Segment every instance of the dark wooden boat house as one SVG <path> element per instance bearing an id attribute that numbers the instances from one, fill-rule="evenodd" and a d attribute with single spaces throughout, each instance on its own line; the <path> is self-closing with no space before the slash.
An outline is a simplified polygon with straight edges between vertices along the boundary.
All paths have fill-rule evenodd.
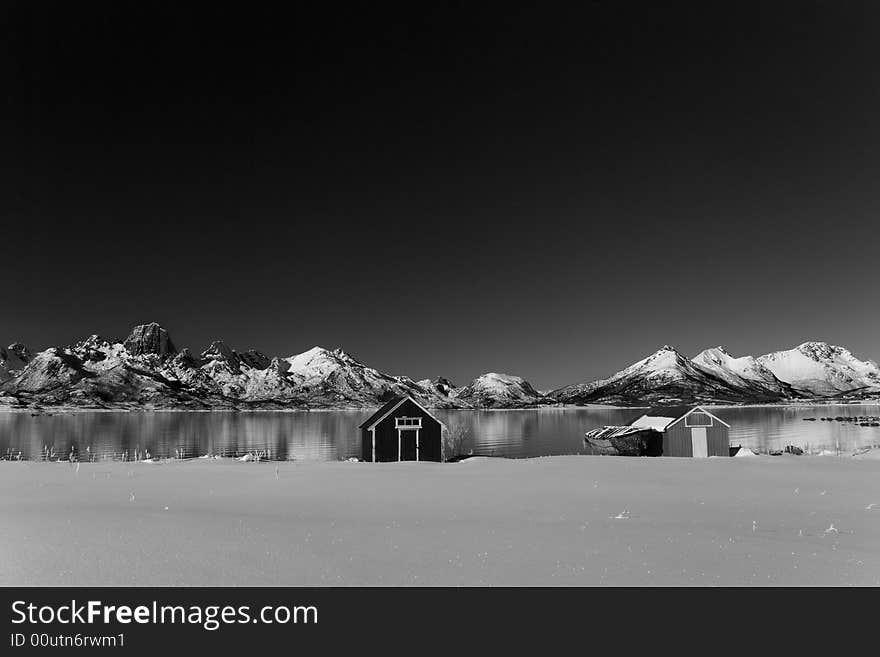
<path id="1" fill-rule="evenodd" d="M 439 462 L 443 460 L 443 434 L 446 429 L 445 425 L 411 397 L 407 396 L 398 396 L 387 402 L 360 426 L 362 443 L 362 460 L 373 462 L 412 461 L 435 461 Z"/>
<path id="2" fill-rule="evenodd" d="M 647 456 L 697 457 L 730 456 L 728 424 L 701 406 L 664 406 L 650 409 L 625 426 L 608 426 L 585 433 L 585 442 L 595 454 Z"/>

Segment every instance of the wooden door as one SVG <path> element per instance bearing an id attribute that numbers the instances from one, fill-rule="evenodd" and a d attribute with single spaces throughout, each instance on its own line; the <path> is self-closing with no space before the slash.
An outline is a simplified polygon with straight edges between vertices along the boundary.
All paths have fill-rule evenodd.
<path id="1" fill-rule="evenodd" d="M 416 461 L 416 430 L 407 429 L 407 430 L 400 430 L 400 461 Z"/>
<path id="2" fill-rule="evenodd" d="M 692 448 L 692 453 L 693 457 L 708 457 L 707 433 L 706 428 L 691 428 Z"/>

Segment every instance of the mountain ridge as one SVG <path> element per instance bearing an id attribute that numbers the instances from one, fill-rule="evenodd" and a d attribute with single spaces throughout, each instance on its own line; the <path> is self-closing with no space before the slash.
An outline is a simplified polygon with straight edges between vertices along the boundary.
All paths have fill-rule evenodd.
<path id="1" fill-rule="evenodd" d="M 874 361 L 861 361 L 845 348 L 812 340 L 789 350 L 774 352 L 758 357 L 748 356 L 734 357 L 722 346 L 706 349 L 690 360 L 673 347 L 665 345 L 652 354 L 605 379 L 566 386 L 548 393 L 547 397 L 558 403 L 577 404 L 593 403 L 631 405 L 640 403 L 657 404 L 683 402 L 694 403 L 768 403 L 803 400 L 859 399 L 880 397 L 880 369 Z"/>
<path id="2" fill-rule="evenodd" d="M 255 349 L 236 350 L 219 338 L 198 353 L 176 346 L 167 330 L 156 322 L 135 326 L 124 340 L 109 339 L 95 334 L 66 347 L 50 347 L 34 354 L 18 341 L 0 350 L 0 407 L 60 406 L 121 409 L 278 409 L 361 408 L 377 406 L 397 395 L 411 395 L 425 405 L 440 408 L 529 408 L 547 404 L 581 405 L 592 404 L 636 405 L 673 403 L 770 403 L 818 400 L 854 400 L 880 397 L 880 367 L 872 360 L 861 360 L 845 348 L 816 340 L 760 356 L 733 356 L 722 346 L 711 347 L 690 358 L 668 344 L 608 377 L 539 392 L 523 377 L 495 372 L 484 373 L 459 388 L 443 377 L 416 381 L 406 376 L 387 374 L 360 361 L 342 349 L 317 346 L 290 356 L 269 356 Z"/>
<path id="3" fill-rule="evenodd" d="M 167 330 L 155 322 L 135 326 L 125 340 L 110 339 L 94 334 L 67 347 L 52 347 L 32 355 L 22 346 L 1 351 L 0 405 L 14 407 L 66 406 L 88 408 L 151 409 L 280 409 L 355 408 L 378 406 L 397 395 L 409 395 L 432 407 L 462 408 L 519 406 L 542 399 L 528 383 L 516 376 L 519 395 L 500 390 L 496 398 L 491 392 L 481 395 L 457 395 L 460 390 L 443 377 L 417 383 L 406 376 L 387 374 L 363 363 L 340 348 L 330 349 L 318 346 L 290 356 L 270 357 L 255 349 L 237 351 L 218 338 L 197 355 L 186 348 L 178 349 Z M 27 353 L 27 360 L 15 355 Z"/>

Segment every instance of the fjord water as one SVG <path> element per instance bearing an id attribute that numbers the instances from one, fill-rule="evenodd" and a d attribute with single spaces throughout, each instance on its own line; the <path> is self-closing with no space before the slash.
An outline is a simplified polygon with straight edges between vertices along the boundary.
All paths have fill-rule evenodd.
<path id="1" fill-rule="evenodd" d="M 54 413 L 35 415 L 19 412 L 0 413 L 0 458 L 42 459 L 47 450 L 56 458 L 66 459 L 73 448 L 80 460 L 146 457 L 193 457 L 205 455 L 239 456 L 254 451 L 264 451 L 269 458 L 281 460 L 338 460 L 360 456 L 359 424 L 369 417 L 371 411 L 247 412 L 96 412 Z M 436 415 L 451 429 L 465 431 L 466 450 L 478 455 L 522 457 L 591 453 L 583 443 L 583 432 L 600 426 L 627 423 L 641 414 L 641 410 L 593 407 L 503 411 L 436 411 Z M 824 449 L 845 453 L 861 447 L 880 444 L 880 427 L 863 427 L 851 422 L 824 421 L 820 418 L 880 415 L 880 405 L 827 405 L 772 407 L 720 407 L 712 410 L 731 425 L 730 444 L 770 451 L 794 445 L 814 451 Z"/>

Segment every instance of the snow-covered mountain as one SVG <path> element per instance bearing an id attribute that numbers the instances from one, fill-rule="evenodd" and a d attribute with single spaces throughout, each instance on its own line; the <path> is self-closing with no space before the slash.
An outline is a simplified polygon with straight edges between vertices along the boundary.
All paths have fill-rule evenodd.
<path id="1" fill-rule="evenodd" d="M 777 378 L 773 373 L 752 356 L 733 357 L 722 345 L 711 349 L 705 350 L 692 359 L 692 363 L 700 369 L 723 381 L 733 388 L 750 392 L 757 392 L 764 391 L 769 396 L 789 397 L 794 395 L 791 386 Z"/>
<path id="2" fill-rule="evenodd" d="M 861 361 L 846 349 L 820 342 L 807 342 L 793 349 L 755 357 L 750 356 L 734 357 L 722 347 L 708 348 L 690 360 L 672 347 L 667 346 L 606 379 L 567 386 L 547 395 L 559 403 L 606 403 L 629 404 L 686 402 L 753 403 L 781 401 L 792 399 L 860 398 L 880 396 L 880 368 L 872 361 Z"/>
<path id="3" fill-rule="evenodd" d="M 451 381 L 443 377 L 438 377 L 432 380 L 430 379 L 423 379 L 415 382 L 421 387 L 427 390 L 432 390 L 443 397 L 447 398 L 453 395 L 456 387 Z"/>
<path id="4" fill-rule="evenodd" d="M 539 404 L 544 400 L 543 396 L 534 389 L 529 382 L 520 377 L 501 373 L 487 373 L 478 377 L 466 386 L 454 392 L 454 398 L 475 407 L 497 408 L 510 407 L 521 407 Z"/>
<path id="5" fill-rule="evenodd" d="M 660 403 L 676 401 L 707 401 L 711 400 L 740 401 L 744 392 L 735 389 L 723 379 L 699 367 L 673 347 L 665 345 L 654 353 L 607 378 L 592 382 L 567 386 L 550 393 L 550 397 L 561 403 L 581 404 L 586 403 L 614 403 L 621 404 Z"/>
<path id="6" fill-rule="evenodd" d="M 331 350 L 316 346 L 300 354 L 271 358 L 256 350 L 236 351 L 221 340 L 216 340 L 197 356 L 186 349 L 178 350 L 167 331 L 157 323 L 135 326 L 126 340 L 113 340 L 94 335 L 66 348 L 51 348 L 32 356 L 25 350 L 11 348 L 3 351 L 4 375 L 0 383 L 0 395 L 5 403 L 32 404 L 64 404 L 80 406 L 137 408 L 172 407 L 191 408 L 262 407 L 267 408 L 364 407 L 380 405 L 395 395 L 410 395 L 428 405 L 436 407 L 470 407 L 474 402 L 455 399 L 456 390 L 448 380 L 440 378 L 420 384 L 407 377 L 387 374 L 364 364 L 340 349 Z M 500 402 L 487 395 L 480 399 L 494 405 L 506 405 L 506 392 Z"/>
<path id="7" fill-rule="evenodd" d="M 520 377 L 495 373 L 484 374 L 460 389 L 444 378 L 420 380 L 384 373 L 363 363 L 341 349 L 314 348 L 292 356 L 270 357 L 254 349 L 237 351 L 219 339 L 197 354 L 177 347 L 166 330 L 156 322 L 136 326 L 124 341 L 93 335 L 68 347 L 52 347 L 34 355 L 19 342 L 0 350 L 0 404 L 16 406 L 53 405 L 114 408 L 351 408 L 378 406 L 396 395 L 411 395 L 427 406 L 454 408 L 517 408 L 549 403 L 583 404 L 588 403 L 641 404 L 688 402 L 762 403 L 793 399 L 857 399 L 880 396 L 880 368 L 872 361 L 862 361 L 846 349 L 820 342 L 807 342 L 795 348 L 758 357 L 734 357 L 722 347 L 710 348 L 690 359 L 669 345 L 605 379 L 570 385 L 543 395 Z"/>
<path id="8" fill-rule="evenodd" d="M 283 359 L 287 366 L 285 373 L 295 384 L 304 399 L 310 402 L 330 404 L 347 401 L 361 404 L 383 402 L 394 396 L 407 394 L 433 405 L 445 401 L 436 391 L 422 387 L 408 377 L 389 375 L 367 366 L 340 349 L 330 350 L 317 346 L 305 352 Z"/>
<path id="9" fill-rule="evenodd" d="M 880 393 L 880 369 L 874 361 L 863 361 L 854 356 L 848 349 L 823 342 L 806 342 L 792 349 L 774 352 L 757 358 L 757 363 L 773 373 L 777 378 L 790 384 L 793 389 L 808 395 L 821 397 L 850 396 L 862 394 L 873 395 Z"/>

